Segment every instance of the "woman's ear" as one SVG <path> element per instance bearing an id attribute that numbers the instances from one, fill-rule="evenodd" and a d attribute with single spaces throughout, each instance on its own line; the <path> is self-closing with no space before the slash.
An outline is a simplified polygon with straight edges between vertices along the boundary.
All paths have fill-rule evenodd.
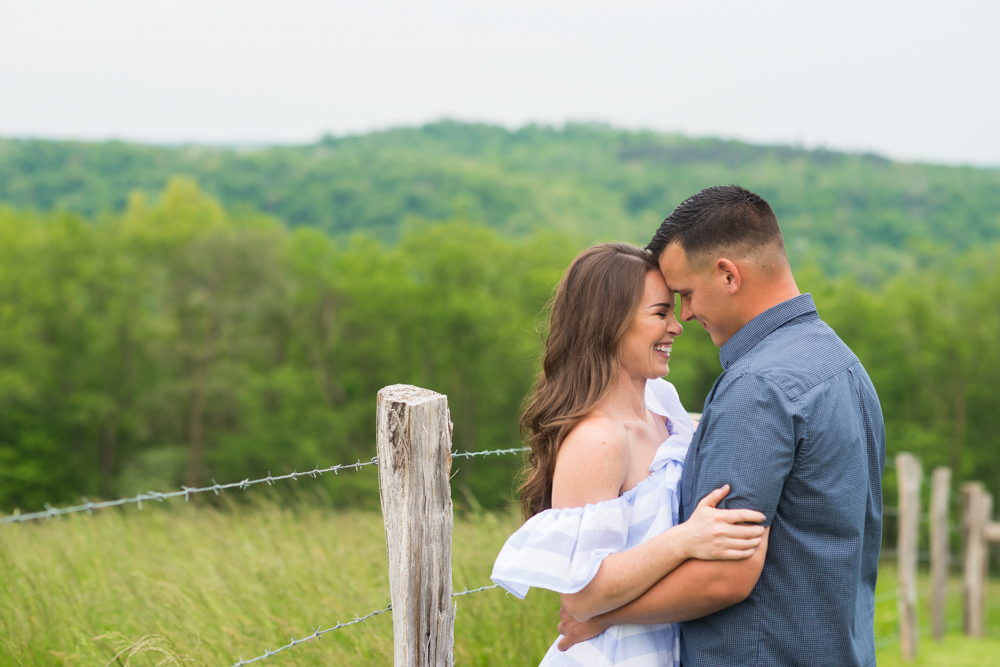
<path id="1" fill-rule="evenodd" d="M 734 262 L 726 258 L 720 258 L 716 261 L 715 270 L 716 278 L 719 283 L 729 294 L 733 295 L 737 293 L 741 286 L 741 277 L 739 269 Z"/>

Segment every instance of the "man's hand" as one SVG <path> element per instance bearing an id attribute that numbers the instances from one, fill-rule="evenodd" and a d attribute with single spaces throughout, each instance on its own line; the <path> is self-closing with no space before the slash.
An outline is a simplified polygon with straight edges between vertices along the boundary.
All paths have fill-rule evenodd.
<path id="1" fill-rule="evenodd" d="M 567 612 L 565 607 L 560 607 L 560 622 L 557 630 L 562 636 L 559 641 L 557 647 L 560 651 L 565 651 L 575 644 L 597 636 L 609 628 L 611 624 L 601 621 L 599 616 L 584 622 L 580 622 Z"/>

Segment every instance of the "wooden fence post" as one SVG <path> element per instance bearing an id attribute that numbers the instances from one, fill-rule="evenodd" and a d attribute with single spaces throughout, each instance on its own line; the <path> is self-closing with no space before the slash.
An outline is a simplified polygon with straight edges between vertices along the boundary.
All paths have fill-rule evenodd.
<path id="1" fill-rule="evenodd" d="M 985 492 L 983 484 L 979 482 L 968 482 L 962 485 L 965 545 L 963 582 L 964 596 L 964 630 L 970 637 L 983 637 L 985 628 L 985 579 L 986 543 L 984 537 L 984 514 Z"/>
<path id="2" fill-rule="evenodd" d="M 993 524 L 992 520 L 993 510 L 993 495 L 984 490 L 983 496 L 982 525 L 983 535 L 982 539 L 983 543 L 982 571 L 983 593 L 983 636 L 986 636 L 986 619 L 987 595 L 989 580 L 990 540 L 990 528 Z"/>
<path id="3" fill-rule="evenodd" d="M 898 570 L 897 604 L 900 627 L 901 649 L 902 659 L 907 662 L 916 658 L 919 629 L 917 615 L 917 568 L 919 541 L 920 511 L 920 487 L 922 476 L 921 464 L 916 457 L 908 453 L 898 453 L 896 458 L 899 492 Z"/>
<path id="4" fill-rule="evenodd" d="M 378 475 L 386 538 L 394 639 L 394 667 L 451 667 L 453 663 L 455 606 L 452 601 L 451 551 L 453 520 L 450 486 L 451 450 L 451 425 L 446 396 L 410 385 L 391 385 L 378 392 L 377 431 Z"/>
<path id="5" fill-rule="evenodd" d="M 936 467 L 933 472 L 930 517 L 931 539 L 931 593 L 933 637 L 940 642 L 944 637 L 946 630 L 946 609 L 950 560 L 949 506 L 951 471 L 949 467 Z"/>

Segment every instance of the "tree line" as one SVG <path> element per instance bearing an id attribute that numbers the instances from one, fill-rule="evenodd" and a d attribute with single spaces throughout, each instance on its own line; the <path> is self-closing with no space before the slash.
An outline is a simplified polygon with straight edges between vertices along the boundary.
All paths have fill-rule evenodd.
<path id="1" fill-rule="evenodd" d="M 650 227 L 691 194 L 709 186 L 735 182 L 761 194 L 773 205 L 789 239 L 789 254 L 796 264 L 816 263 L 829 275 L 854 275 L 869 284 L 882 282 L 898 271 L 930 266 L 942 267 L 971 248 L 1000 241 L 1000 170 L 895 163 L 878 156 L 628 131 L 597 125 L 527 126 L 514 131 L 495 126 L 442 122 L 415 128 L 399 128 L 357 136 L 327 137 L 310 145 L 240 148 L 0 139 L 0 200 L 16 207 L 73 211 L 89 216 L 126 210 L 129 193 L 138 189 L 154 195 L 173 174 L 189 175 L 230 210 L 247 207 L 273 215 L 294 227 L 315 227 L 341 240 L 360 230 L 391 243 L 399 239 L 409 215 L 436 221 L 456 216 L 487 225 L 505 238 L 524 238 L 541 229 L 556 232 L 586 243 L 609 238 L 646 243 Z"/>
<path id="2" fill-rule="evenodd" d="M 473 450 L 518 446 L 517 412 L 538 368 L 544 306 L 564 268 L 584 243 L 579 237 L 550 231 L 504 237 L 485 223 L 459 215 L 432 222 L 411 217 L 392 243 L 362 233 L 336 237 L 314 228 L 290 227 L 249 207 L 225 207 L 188 179 L 174 179 L 158 197 L 133 194 L 122 212 L 85 217 L 73 212 L 0 208 L 0 509 L 35 510 L 45 503 L 121 495 L 257 477 L 374 457 L 374 396 L 380 387 L 395 383 L 414 383 L 449 395 L 456 448 Z M 813 292 L 821 315 L 865 362 L 883 403 L 890 451 L 913 450 L 928 464 L 950 464 L 960 478 L 980 479 L 1000 491 L 1000 401 L 997 396 L 1000 356 L 993 341 L 1000 326 L 1000 250 L 991 246 L 953 260 L 947 270 L 911 268 L 875 287 L 847 278 L 830 278 L 817 264 L 796 265 L 801 288 Z M 716 349 L 696 324 L 676 342 L 671 377 L 688 409 L 698 411 L 720 369 Z M 513 457 L 460 461 L 453 486 L 465 506 L 499 507 L 512 499 Z M 327 490 L 334 503 L 377 504 L 377 493 L 371 478 L 341 475 Z"/>

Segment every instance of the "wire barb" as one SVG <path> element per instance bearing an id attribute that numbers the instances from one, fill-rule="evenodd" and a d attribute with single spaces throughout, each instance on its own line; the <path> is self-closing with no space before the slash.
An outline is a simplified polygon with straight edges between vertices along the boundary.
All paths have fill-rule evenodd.
<path id="1" fill-rule="evenodd" d="M 498 588 L 499 584 L 490 585 L 470 590 L 466 586 L 463 591 L 452 594 L 452 597 L 455 597 L 477 593 L 492 589 Z"/>
<path id="2" fill-rule="evenodd" d="M 530 447 L 522 447 L 518 448 L 502 449 L 471 452 L 467 451 L 463 452 L 452 452 L 452 458 L 459 458 L 483 456 L 494 455 L 498 455 L 515 454 L 530 451 Z"/>

